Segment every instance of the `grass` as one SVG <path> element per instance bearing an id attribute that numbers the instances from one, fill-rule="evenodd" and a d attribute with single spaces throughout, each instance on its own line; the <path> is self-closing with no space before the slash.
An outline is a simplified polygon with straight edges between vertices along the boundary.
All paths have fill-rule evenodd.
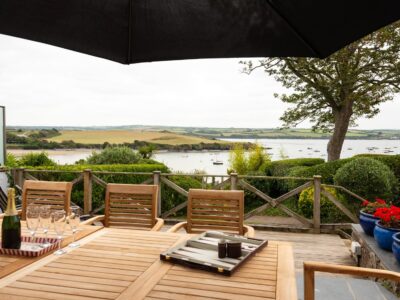
<path id="1" fill-rule="evenodd" d="M 60 142 L 64 141 L 71 140 L 77 143 L 90 144 L 101 144 L 107 142 L 113 144 L 131 143 L 137 140 L 160 144 L 176 145 L 187 144 L 210 143 L 216 142 L 215 140 L 199 137 L 191 136 L 169 132 L 163 131 L 126 130 L 68 130 L 64 131 L 61 131 L 61 135 L 48 139 L 50 141 Z"/>

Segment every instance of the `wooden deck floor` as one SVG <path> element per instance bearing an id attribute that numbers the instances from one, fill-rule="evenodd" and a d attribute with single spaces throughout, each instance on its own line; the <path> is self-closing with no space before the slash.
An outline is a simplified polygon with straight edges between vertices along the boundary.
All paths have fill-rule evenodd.
<path id="1" fill-rule="evenodd" d="M 256 230 L 256 237 L 271 240 L 275 240 L 291 242 L 293 245 L 296 271 L 302 272 L 303 264 L 304 261 L 317 261 L 345 265 L 355 265 L 355 263 L 350 256 L 350 252 L 343 239 L 341 239 L 338 235 L 330 234 L 319 234 L 297 233 L 266 231 L 260 231 Z"/>

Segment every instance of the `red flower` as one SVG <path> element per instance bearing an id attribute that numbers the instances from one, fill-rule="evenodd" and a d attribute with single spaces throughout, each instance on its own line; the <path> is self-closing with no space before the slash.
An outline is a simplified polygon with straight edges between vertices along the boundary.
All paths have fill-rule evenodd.
<path id="1" fill-rule="evenodd" d="M 367 206 L 370 202 L 368 200 L 364 200 L 362 203 L 362 206 Z"/>
<path id="2" fill-rule="evenodd" d="M 389 207 L 385 207 L 377 208 L 375 213 L 373 215 L 379 218 L 380 218 L 381 222 L 382 225 L 389 228 L 400 228 L 400 207 L 394 206 L 393 205 Z"/>
<path id="3" fill-rule="evenodd" d="M 378 198 L 375 199 L 377 203 L 382 204 L 386 204 L 386 201 L 382 199 Z"/>

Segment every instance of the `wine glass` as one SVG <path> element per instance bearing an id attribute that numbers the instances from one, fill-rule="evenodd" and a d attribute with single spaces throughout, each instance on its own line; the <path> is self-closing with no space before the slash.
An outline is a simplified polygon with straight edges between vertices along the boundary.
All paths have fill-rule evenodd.
<path id="1" fill-rule="evenodd" d="M 57 237 L 59 243 L 58 250 L 53 253 L 56 255 L 61 255 L 66 253 L 66 251 L 62 249 L 61 250 L 61 246 L 63 235 L 65 230 L 66 222 L 66 212 L 63 210 L 57 210 L 52 212 L 52 220 Z"/>
<path id="2" fill-rule="evenodd" d="M 45 241 L 43 245 L 43 247 L 48 247 L 52 244 L 48 242 L 48 233 L 51 223 L 51 207 L 48 205 L 44 205 L 40 207 L 40 226 L 43 231 L 45 235 Z"/>
<path id="3" fill-rule="evenodd" d="M 29 231 L 31 235 L 31 243 L 33 244 L 31 247 L 32 250 L 36 250 L 38 249 L 37 245 L 34 244 L 35 240 L 35 235 L 39 225 L 40 215 L 40 207 L 37 205 L 30 205 L 27 207 L 26 214 L 26 223 Z"/>
<path id="4" fill-rule="evenodd" d="M 79 226 L 80 222 L 80 207 L 76 206 L 74 206 L 69 209 L 69 217 L 68 215 L 69 224 L 72 230 L 73 236 L 73 241 L 69 246 L 69 247 L 74 248 L 78 247 L 81 245 L 77 242 L 76 241 L 76 236 L 75 236 Z"/>

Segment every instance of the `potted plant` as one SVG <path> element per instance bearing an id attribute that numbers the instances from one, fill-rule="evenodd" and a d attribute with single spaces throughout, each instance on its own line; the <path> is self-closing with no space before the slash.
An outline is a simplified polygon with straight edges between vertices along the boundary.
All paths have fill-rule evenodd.
<path id="1" fill-rule="evenodd" d="M 376 223 L 374 231 L 374 237 L 378 244 L 380 248 L 390 251 L 392 250 L 393 239 L 393 235 L 398 232 L 400 232 L 400 208 L 392 205 L 393 206 L 378 208 L 373 216 L 380 218 Z"/>
<path id="2" fill-rule="evenodd" d="M 400 232 L 399 232 L 395 234 L 394 233 L 393 238 L 392 251 L 398 263 L 400 264 Z"/>
<path id="3" fill-rule="evenodd" d="M 367 235 L 372 236 L 374 231 L 376 221 L 380 220 L 379 219 L 379 218 L 374 216 L 375 213 L 378 208 L 387 207 L 388 207 L 386 201 L 382 199 L 376 198 L 375 202 L 371 202 L 365 199 L 362 203 L 363 207 L 360 211 L 359 221 L 362 228 Z"/>

